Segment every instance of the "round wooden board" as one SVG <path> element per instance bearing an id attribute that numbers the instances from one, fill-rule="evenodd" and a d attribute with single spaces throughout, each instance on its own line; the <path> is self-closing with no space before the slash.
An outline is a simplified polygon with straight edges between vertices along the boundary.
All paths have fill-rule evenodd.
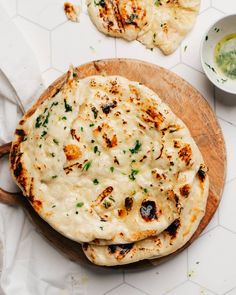
<path id="1" fill-rule="evenodd" d="M 212 110 L 207 102 L 198 91 L 184 80 L 172 72 L 161 67 L 137 60 L 127 59 L 112 59 L 96 61 L 83 65 L 76 68 L 79 78 L 83 78 L 92 75 L 120 75 L 132 80 L 140 82 L 147 86 L 157 93 L 163 101 L 167 103 L 178 117 L 179 117 L 185 122 L 202 153 L 205 161 L 209 169 L 210 187 L 210 191 L 207 204 L 206 213 L 197 230 L 189 242 L 182 248 L 178 251 L 166 257 L 159 259 L 145 261 L 127 266 L 122 266 L 122 268 L 129 267 L 133 268 L 155 265 L 159 264 L 175 255 L 193 242 L 200 234 L 210 221 L 216 210 L 220 201 L 224 185 L 226 166 L 226 154 L 223 136 L 220 127 Z M 81 263 L 91 264 L 83 254 L 79 244 L 64 237 L 58 233 L 53 229 L 35 213 L 28 201 L 23 196 L 17 199 L 26 211 L 37 228 L 54 246 L 72 260 Z M 67 74 L 65 74 L 51 85 L 40 98 L 39 102 L 43 101 L 57 91 L 67 79 Z M 10 204 L 15 204 L 16 197 L 1 190 L 0 195 L 0 201 Z M 6 153 L 9 149 L 9 145 L 0 148 L 2 154 Z"/>

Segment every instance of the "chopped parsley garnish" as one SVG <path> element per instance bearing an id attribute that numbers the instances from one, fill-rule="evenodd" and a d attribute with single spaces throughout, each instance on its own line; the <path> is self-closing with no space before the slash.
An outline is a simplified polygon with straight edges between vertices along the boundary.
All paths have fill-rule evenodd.
<path id="1" fill-rule="evenodd" d="M 205 62 L 205 65 L 215 73 L 216 73 L 215 68 L 210 65 L 209 64 Z"/>
<path id="2" fill-rule="evenodd" d="M 84 204 L 84 202 L 78 202 L 76 205 L 76 207 L 81 208 Z"/>
<path id="3" fill-rule="evenodd" d="M 139 173 L 139 170 L 136 170 L 132 169 L 131 172 L 130 176 L 129 174 L 129 179 L 133 181 L 137 178 L 134 177 Z"/>
<path id="4" fill-rule="evenodd" d="M 148 191 L 148 189 L 146 188 L 144 188 L 144 192 L 147 193 Z"/>
<path id="5" fill-rule="evenodd" d="M 57 205 L 53 205 L 52 208 L 55 208 L 56 206 Z"/>
<path id="6" fill-rule="evenodd" d="M 114 170 L 114 167 L 110 167 L 110 170 L 113 174 Z"/>
<path id="7" fill-rule="evenodd" d="M 103 202 L 104 207 L 107 209 L 111 206 L 111 203 L 106 200 Z"/>
<path id="8" fill-rule="evenodd" d="M 82 133 L 84 130 L 84 128 L 82 127 L 80 129 Z"/>
<path id="9" fill-rule="evenodd" d="M 98 114 L 98 110 L 93 106 L 91 109 L 94 115 L 94 119 L 96 119 Z"/>
<path id="10" fill-rule="evenodd" d="M 93 127 L 95 125 L 93 123 L 89 125 L 89 127 Z"/>
<path id="11" fill-rule="evenodd" d="M 41 139 L 42 138 L 48 133 L 44 130 L 41 135 Z"/>
<path id="12" fill-rule="evenodd" d="M 99 1 L 94 0 L 95 7 L 96 6 L 100 6 L 104 8 L 106 5 L 105 0 L 97 0 Z"/>
<path id="13" fill-rule="evenodd" d="M 64 101 L 64 105 L 66 112 L 71 112 L 72 110 L 72 106 L 70 106 L 67 102 L 65 98 Z"/>
<path id="14" fill-rule="evenodd" d="M 184 49 L 184 53 L 186 51 L 188 46 L 186 45 L 185 45 Z"/>
<path id="15" fill-rule="evenodd" d="M 42 125 L 42 119 L 43 119 L 42 115 L 39 115 L 36 119 L 35 127 L 38 128 Z"/>
<path id="16" fill-rule="evenodd" d="M 208 41 L 208 35 L 206 35 L 205 40 L 206 41 Z"/>
<path id="17" fill-rule="evenodd" d="M 155 0 L 155 3 L 154 3 L 157 7 L 161 5 L 162 5 L 161 0 Z"/>
<path id="18" fill-rule="evenodd" d="M 133 13 L 132 13 L 128 19 L 126 21 L 127 24 L 134 24 L 134 20 L 138 18 L 138 15 Z"/>
<path id="19" fill-rule="evenodd" d="M 60 119 L 65 120 L 67 120 L 67 118 L 68 117 L 64 116 Z"/>
<path id="20" fill-rule="evenodd" d="M 54 106 L 58 105 L 58 102 L 54 102 L 51 104 L 51 108 Z"/>
<path id="21" fill-rule="evenodd" d="M 98 185 L 99 183 L 98 179 L 95 178 L 93 181 L 94 185 Z"/>
<path id="22" fill-rule="evenodd" d="M 109 199 L 114 202 L 115 202 L 115 199 L 111 196 L 109 196 Z"/>
<path id="23" fill-rule="evenodd" d="M 95 155 L 98 151 L 98 146 L 95 146 L 94 149 L 94 150 Z"/>
<path id="24" fill-rule="evenodd" d="M 40 144 L 39 147 L 40 149 L 42 146 L 42 144 Z"/>
<path id="25" fill-rule="evenodd" d="M 59 141 L 57 139 L 53 139 L 53 142 L 58 145 L 59 145 Z"/>
<path id="26" fill-rule="evenodd" d="M 92 161 L 90 161 L 86 163 L 85 164 L 82 170 L 86 170 L 86 171 L 91 167 Z"/>
<path id="27" fill-rule="evenodd" d="M 51 156 L 54 157 L 55 157 L 55 153 L 51 153 Z"/>
<path id="28" fill-rule="evenodd" d="M 91 140 L 91 143 L 94 143 L 95 141 L 96 140 Z"/>
<path id="29" fill-rule="evenodd" d="M 59 176 L 56 175 L 52 176 L 52 179 L 54 179 L 58 177 Z"/>
<path id="30" fill-rule="evenodd" d="M 74 78 L 78 76 L 76 72 L 73 72 L 73 76 Z"/>
<path id="31" fill-rule="evenodd" d="M 134 148 L 130 149 L 129 149 L 132 154 L 137 153 L 140 151 L 142 144 L 138 141 L 140 140 L 136 140 L 136 142 Z"/>
<path id="32" fill-rule="evenodd" d="M 48 112 L 46 117 L 43 123 L 42 124 L 43 127 L 46 127 L 49 121 L 49 119 L 50 113 Z"/>
<path id="33" fill-rule="evenodd" d="M 104 227 L 100 226 L 100 229 L 103 230 L 103 228 Z"/>

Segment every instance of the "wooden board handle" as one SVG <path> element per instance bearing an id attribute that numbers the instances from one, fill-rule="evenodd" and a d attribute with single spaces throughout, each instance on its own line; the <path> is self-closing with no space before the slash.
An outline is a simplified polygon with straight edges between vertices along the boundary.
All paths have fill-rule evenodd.
<path id="1" fill-rule="evenodd" d="M 15 206 L 19 204 L 17 197 L 18 193 L 14 193 L 8 192 L 0 188 L 0 202 L 11 206 Z M 8 154 L 9 154 L 11 147 L 11 142 L 0 146 L 0 159 Z"/>

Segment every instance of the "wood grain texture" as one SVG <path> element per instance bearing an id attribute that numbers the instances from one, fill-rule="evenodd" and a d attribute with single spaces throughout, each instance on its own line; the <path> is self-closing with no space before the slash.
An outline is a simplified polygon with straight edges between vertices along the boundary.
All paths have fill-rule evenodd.
<path id="1" fill-rule="evenodd" d="M 165 69 L 142 61 L 127 59 L 112 59 L 108 60 L 96 61 L 80 66 L 76 70 L 79 78 L 83 78 L 92 75 L 120 75 L 132 80 L 142 83 L 157 93 L 164 102 L 168 104 L 176 115 L 183 120 L 190 130 L 192 135 L 201 151 L 205 161 L 209 169 L 210 189 L 207 205 L 206 213 L 197 230 L 189 242 L 182 248 L 178 251 L 164 258 L 139 262 L 135 264 L 135 267 L 139 266 L 156 265 L 161 263 L 182 250 L 193 242 L 200 234 L 210 221 L 218 206 L 221 198 L 224 185 L 226 169 L 226 154 L 223 136 L 219 125 L 215 116 L 208 103 L 198 91 L 183 79 L 170 71 Z M 79 244 L 62 236 L 53 229 L 36 214 L 28 202 L 24 197 L 19 196 L 18 201 L 25 209 L 32 221 L 43 235 L 58 249 L 71 259 L 80 263 L 92 264 L 84 257 Z M 31 115 L 42 102 L 56 93 L 67 80 L 68 72 L 53 83 L 43 94 L 35 105 L 26 113 L 26 117 Z M 1 190 L 0 193 L 0 201 L 6 201 L 6 192 Z M 124 266 L 121 268 L 133 268 L 134 264 L 130 266 Z M 12 195 L 9 195 L 9 203 L 12 203 Z"/>

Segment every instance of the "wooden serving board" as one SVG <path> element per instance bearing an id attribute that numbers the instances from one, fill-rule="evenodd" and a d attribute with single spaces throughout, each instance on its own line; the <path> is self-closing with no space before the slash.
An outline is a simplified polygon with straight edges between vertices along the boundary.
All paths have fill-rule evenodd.
<path id="1" fill-rule="evenodd" d="M 210 191 L 207 204 L 206 213 L 197 230 L 189 242 L 177 252 L 179 252 L 192 243 L 200 234 L 210 221 L 216 210 L 220 201 L 224 185 L 226 166 L 226 154 L 223 136 L 219 125 L 215 116 L 208 103 L 198 91 L 184 80 L 172 72 L 161 67 L 150 64 L 142 61 L 129 59 L 112 59 L 96 61 L 77 67 L 78 77 L 83 78 L 92 75 L 120 75 L 132 80 L 140 82 L 150 88 L 158 94 L 162 100 L 168 104 L 177 116 L 185 122 L 202 153 L 205 161 L 209 169 L 210 187 Z M 85 257 L 82 252 L 81 245 L 64 237 L 58 233 L 36 214 L 25 197 L 13 194 L 0 190 L 0 201 L 12 205 L 20 204 L 26 211 L 28 215 L 39 231 L 58 249 L 72 260 L 81 263 L 91 264 Z M 50 86 L 40 98 L 41 101 L 45 100 L 48 96 L 53 94 L 58 87 L 65 81 L 67 75 L 65 74 Z M 143 267 L 149 265 L 156 265 L 172 257 L 176 252 L 166 257 L 161 259 L 141 261 L 138 265 Z M 10 144 L 0 147 L 0 156 L 7 154 L 10 148 Z M 133 263 L 132 265 L 126 267 L 134 267 Z M 135 267 L 138 267 L 136 262 Z"/>

